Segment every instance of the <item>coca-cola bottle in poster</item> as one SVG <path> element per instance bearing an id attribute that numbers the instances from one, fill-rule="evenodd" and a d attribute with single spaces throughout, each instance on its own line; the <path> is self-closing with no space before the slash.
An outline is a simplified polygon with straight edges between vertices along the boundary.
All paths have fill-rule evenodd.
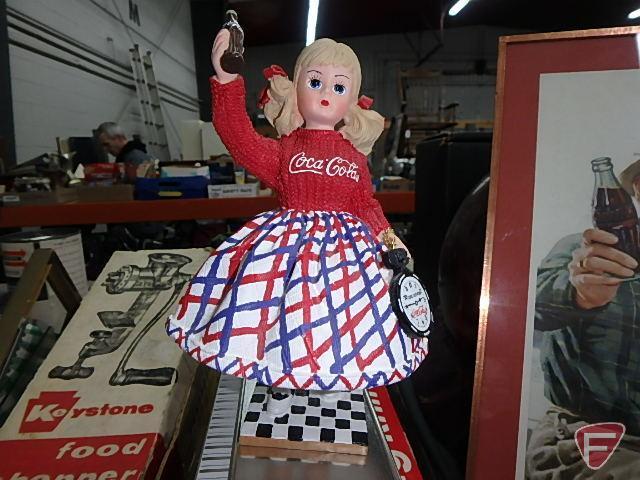
<path id="1" fill-rule="evenodd" d="M 631 197 L 623 188 L 614 173 L 611 159 L 607 156 L 591 160 L 592 167 L 595 177 L 595 181 L 592 205 L 592 212 L 593 224 L 596 228 L 604 230 L 617 236 L 619 240 L 616 247 L 633 257 L 640 263 L 640 225 L 637 212 Z"/>

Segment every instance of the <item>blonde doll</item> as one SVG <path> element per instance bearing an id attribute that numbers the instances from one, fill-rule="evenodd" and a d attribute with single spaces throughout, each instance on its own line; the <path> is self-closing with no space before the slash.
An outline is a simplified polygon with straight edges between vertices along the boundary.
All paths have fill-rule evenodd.
<path id="1" fill-rule="evenodd" d="M 389 225 L 373 193 L 366 157 L 384 127 L 381 115 L 369 110 L 367 99 L 357 99 L 362 79 L 358 59 L 348 46 L 323 38 L 304 48 L 297 60 L 292 81 L 279 66 L 264 70 L 270 85 L 261 98 L 266 116 L 279 132 L 279 140 L 266 139 L 255 132 L 246 113 L 243 77 L 225 72 L 220 66 L 220 57 L 228 46 L 229 32 L 223 29 L 217 36 L 211 54 L 216 75 L 211 78 L 214 126 L 236 162 L 241 164 L 277 193 L 280 208 L 257 215 L 213 253 L 192 281 L 175 315 L 168 320 L 167 330 L 177 343 L 197 360 L 223 372 L 277 387 L 312 390 L 355 390 L 399 381 L 412 373 L 428 353 L 427 339 L 410 338 L 400 327 L 390 303 L 388 285 L 383 277 L 389 272 L 381 265 L 382 236 L 389 233 Z"/>

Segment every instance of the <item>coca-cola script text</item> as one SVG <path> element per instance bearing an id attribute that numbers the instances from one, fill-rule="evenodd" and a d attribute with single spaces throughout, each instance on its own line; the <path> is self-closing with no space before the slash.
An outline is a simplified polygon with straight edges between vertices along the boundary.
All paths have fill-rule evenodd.
<path id="1" fill-rule="evenodd" d="M 358 165 L 355 163 L 338 156 L 328 159 L 317 159 L 313 157 L 306 157 L 305 152 L 300 152 L 291 158 L 289 164 L 289 172 L 293 174 L 300 173 L 310 173 L 322 175 L 346 177 L 358 182 L 360 178 Z"/>

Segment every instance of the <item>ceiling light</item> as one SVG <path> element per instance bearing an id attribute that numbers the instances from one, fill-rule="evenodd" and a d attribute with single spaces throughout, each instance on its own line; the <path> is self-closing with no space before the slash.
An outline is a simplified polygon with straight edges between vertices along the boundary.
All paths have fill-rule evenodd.
<path id="1" fill-rule="evenodd" d="M 640 17 L 640 9 L 636 9 L 628 14 L 628 18 L 631 19 L 635 19 L 639 17 Z"/>
<path id="2" fill-rule="evenodd" d="M 450 9 L 448 13 L 449 13 L 450 16 L 454 16 L 458 14 L 470 1 L 471 0 L 458 0 Z"/>
<path id="3" fill-rule="evenodd" d="M 321 0 L 309 0 L 309 5 L 307 25 L 306 42 L 307 47 L 315 40 L 317 19 L 318 15 L 319 1 Z"/>

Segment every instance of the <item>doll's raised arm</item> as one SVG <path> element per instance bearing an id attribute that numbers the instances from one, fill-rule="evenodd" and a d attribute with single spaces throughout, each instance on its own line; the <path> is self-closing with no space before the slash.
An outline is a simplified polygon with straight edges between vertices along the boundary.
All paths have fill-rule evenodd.
<path id="1" fill-rule="evenodd" d="M 255 131 L 247 114 L 246 109 L 244 79 L 239 75 L 235 80 L 222 84 L 214 77 L 210 78 L 212 98 L 213 123 L 223 142 L 234 159 L 271 188 L 275 188 L 277 182 L 280 150 L 279 143 L 275 140 L 264 137 Z"/>

